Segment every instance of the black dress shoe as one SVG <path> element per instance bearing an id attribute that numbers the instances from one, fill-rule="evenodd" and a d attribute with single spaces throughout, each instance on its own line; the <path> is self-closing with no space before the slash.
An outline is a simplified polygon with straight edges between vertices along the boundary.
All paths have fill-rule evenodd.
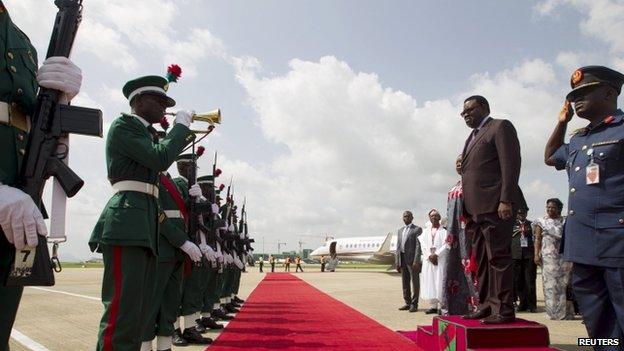
<path id="1" fill-rule="evenodd" d="M 196 319 L 195 321 L 196 323 L 195 328 L 198 332 L 202 334 L 207 332 L 207 329 L 202 325 L 200 323 L 201 320 L 200 319 Z"/>
<path id="2" fill-rule="evenodd" d="M 409 312 L 416 312 L 418 311 L 418 307 L 417 305 L 413 305 L 409 308 Z"/>
<path id="3" fill-rule="evenodd" d="M 233 302 L 234 301 L 240 304 L 241 304 L 245 302 L 245 300 L 241 299 L 236 296 L 233 298 Z"/>
<path id="4" fill-rule="evenodd" d="M 198 319 L 198 324 L 201 324 L 204 328 L 209 329 L 224 329 L 223 325 L 217 323 L 214 319 L 207 317 L 202 317 L 199 321 Z"/>
<path id="5" fill-rule="evenodd" d="M 241 305 L 233 301 L 228 304 L 236 308 L 240 308 L 241 306 Z"/>
<path id="6" fill-rule="evenodd" d="M 527 310 L 531 313 L 535 313 L 536 312 L 536 308 L 530 308 Z"/>
<path id="7" fill-rule="evenodd" d="M 180 329 L 178 327 L 177 330 L 176 328 L 172 337 L 172 344 L 175 346 L 186 346 L 188 345 L 188 341 L 182 337 L 182 334 Z"/>
<path id="8" fill-rule="evenodd" d="M 403 310 L 401 311 L 405 310 L 409 310 L 410 308 L 411 307 L 407 304 L 403 306 L 398 309 L 399 310 Z"/>
<path id="9" fill-rule="evenodd" d="M 214 309 L 211 314 L 214 319 L 217 320 L 230 320 L 234 318 L 232 316 L 228 316 L 226 312 L 220 309 Z"/>
<path id="10" fill-rule="evenodd" d="M 502 316 L 498 314 L 494 314 L 496 315 L 491 315 L 481 320 L 481 323 L 486 324 L 500 324 L 511 323 L 515 321 L 515 316 Z"/>
<path id="11" fill-rule="evenodd" d="M 224 307 L 227 312 L 230 313 L 238 313 L 239 311 L 238 309 L 233 306 L 229 304 L 226 304 Z"/>
<path id="12" fill-rule="evenodd" d="M 491 315 L 491 311 L 488 307 L 487 309 L 479 310 L 475 312 L 467 314 L 461 317 L 464 319 L 480 319 L 485 318 Z"/>
<path id="13" fill-rule="evenodd" d="M 438 310 L 434 308 L 430 308 L 424 312 L 426 313 L 424 314 L 437 314 L 438 312 Z"/>
<path id="14" fill-rule="evenodd" d="M 230 320 L 234 318 L 234 316 L 231 316 L 227 314 L 230 313 L 226 310 L 224 306 L 223 305 L 220 309 L 220 310 L 225 317 L 224 320 Z"/>
<path id="15" fill-rule="evenodd" d="M 212 343 L 212 339 L 210 338 L 203 337 L 200 332 L 199 332 L 193 327 L 189 328 L 186 328 L 183 333 L 183 337 L 187 340 L 189 344 L 195 344 L 206 345 Z"/>

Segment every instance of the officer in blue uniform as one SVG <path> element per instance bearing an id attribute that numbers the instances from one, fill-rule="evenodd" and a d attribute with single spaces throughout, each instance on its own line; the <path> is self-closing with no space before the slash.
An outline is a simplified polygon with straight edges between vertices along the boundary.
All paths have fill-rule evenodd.
<path id="1" fill-rule="evenodd" d="M 569 209 L 564 231 L 563 251 L 565 260 L 573 262 L 572 285 L 590 338 L 620 338 L 620 346 L 596 346 L 597 350 L 623 349 L 624 332 L 624 112 L 617 107 L 617 99 L 624 81 L 624 74 L 599 65 L 578 68 L 571 77 L 572 90 L 567 96 L 556 126 L 545 148 L 545 163 L 559 170 L 566 169 L 569 181 Z M 568 144 L 564 143 L 566 128 L 575 111 L 578 116 L 591 122 L 588 126 L 574 131 Z"/>

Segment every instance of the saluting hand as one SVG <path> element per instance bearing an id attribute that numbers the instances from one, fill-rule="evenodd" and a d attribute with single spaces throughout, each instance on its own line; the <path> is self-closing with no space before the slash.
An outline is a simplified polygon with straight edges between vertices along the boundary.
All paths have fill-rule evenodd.
<path id="1" fill-rule="evenodd" d="M 559 113 L 558 120 L 561 123 L 565 124 L 569 123 L 571 119 L 574 114 L 574 110 L 570 102 L 566 100 Z"/>

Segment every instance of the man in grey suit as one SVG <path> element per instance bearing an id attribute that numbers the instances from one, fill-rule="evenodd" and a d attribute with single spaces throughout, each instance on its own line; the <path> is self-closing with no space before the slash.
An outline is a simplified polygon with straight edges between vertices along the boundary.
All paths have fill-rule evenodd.
<path id="1" fill-rule="evenodd" d="M 398 310 L 408 310 L 415 313 L 418 309 L 418 304 L 420 288 L 420 281 L 421 261 L 422 253 L 418 236 L 422 233 L 422 229 L 412 223 L 413 219 L 413 214 L 409 211 L 403 212 L 403 220 L 406 226 L 399 229 L 397 233 L 397 248 L 395 254 L 396 270 L 402 274 L 402 280 L 403 296 L 406 304 Z M 410 285 L 410 281 L 413 287 L 413 295 Z"/>

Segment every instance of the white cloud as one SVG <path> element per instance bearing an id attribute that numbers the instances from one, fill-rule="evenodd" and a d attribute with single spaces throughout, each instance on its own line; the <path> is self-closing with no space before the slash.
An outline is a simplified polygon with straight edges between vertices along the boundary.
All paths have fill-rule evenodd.
<path id="1" fill-rule="evenodd" d="M 528 189 L 535 204 L 541 204 L 545 192 L 534 192 L 536 179 L 565 180 L 543 165 L 543 147 L 563 97 L 553 92 L 556 81 L 552 66 L 542 60 L 529 60 L 492 76 L 486 73 L 473 76 L 471 90 L 457 94 L 455 98 L 417 103 L 415 98 L 403 92 L 382 86 L 375 74 L 354 71 L 347 63 L 332 56 L 326 56 L 315 62 L 294 59 L 290 61 L 288 72 L 280 76 L 266 77 L 261 75 L 259 62 L 251 58 L 236 60 L 237 78 L 249 95 L 249 103 L 258 114 L 259 124 L 266 137 L 287 147 L 288 152 L 281 155 L 262 171 L 246 168 L 244 173 L 236 173 L 241 182 L 258 182 L 261 186 L 244 186 L 245 191 L 262 202 L 259 218 L 274 218 L 257 224 L 258 233 L 278 233 L 285 237 L 305 233 L 349 235 L 377 235 L 385 233 L 399 225 L 401 212 L 405 209 L 413 209 L 418 220 L 422 223 L 428 209 L 435 207 L 445 212 L 446 192 L 458 179 L 454 171 L 454 160 L 469 132 L 459 114 L 463 98 L 476 93 L 482 94 L 490 100 L 494 115 L 511 119 L 517 128 L 523 149 L 523 182 L 529 182 Z"/>
<path id="2" fill-rule="evenodd" d="M 536 12 L 541 15 L 548 15 L 553 13 L 556 8 L 565 4 L 573 7 L 586 16 L 580 24 L 581 31 L 585 34 L 609 45 L 612 53 L 619 54 L 624 53 L 624 38 L 621 34 L 624 30 L 624 2 L 617 0 L 546 0 L 537 4 L 535 7 Z"/>

